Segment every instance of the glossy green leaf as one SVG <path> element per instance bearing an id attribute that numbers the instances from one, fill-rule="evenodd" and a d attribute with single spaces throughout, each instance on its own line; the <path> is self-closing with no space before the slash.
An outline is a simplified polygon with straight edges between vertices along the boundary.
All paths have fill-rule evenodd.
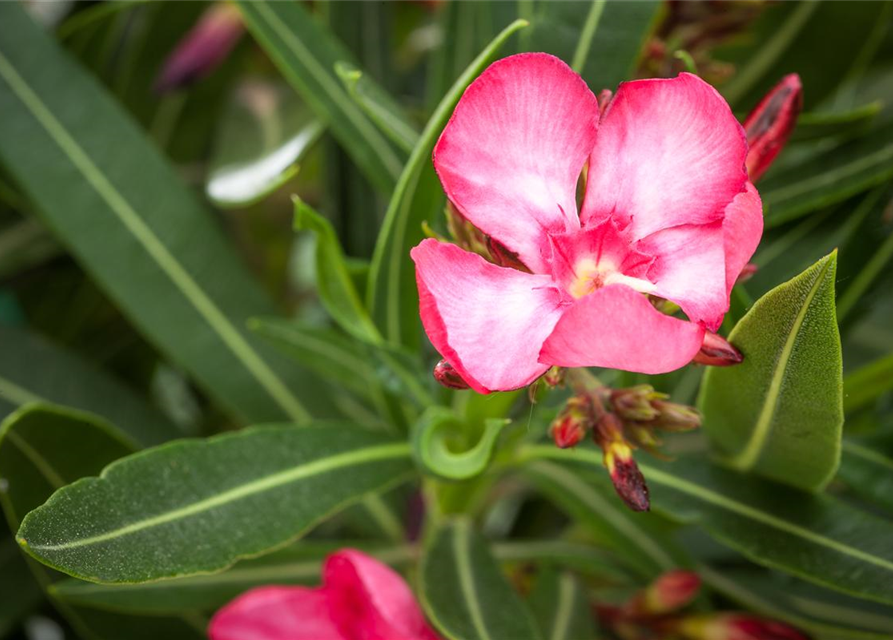
<path id="1" fill-rule="evenodd" d="M 367 291 L 367 307 L 371 309 L 373 318 L 387 341 L 412 348 L 419 343 L 418 297 L 409 250 L 423 238 L 422 223 L 440 210 L 444 198 L 431 163 L 431 152 L 452 111 L 465 89 L 484 68 L 510 36 L 528 24 L 519 19 L 507 27 L 486 47 L 465 71 L 441 101 L 425 127 L 418 143 L 409 158 L 392 195 L 381 233 L 376 244 Z"/>
<path id="2" fill-rule="evenodd" d="M 848 375 L 844 379 L 844 409 L 848 414 L 869 405 L 882 395 L 893 389 L 893 353 L 873 361 Z"/>
<path id="3" fill-rule="evenodd" d="M 48 225 L 143 333 L 168 356 L 184 368 L 227 409 L 244 420 L 307 419 L 309 407 L 327 411 L 324 391 L 288 362 L 278 358 L 243 329 L 248 316 L 274 313 L 273 305 L 247 275 L 217 227 L 144 136 L 98 84 L 61 51 L 30 19 L 17 3 L 0 4 L 0 138 L 0 159 L 35 204 Z M 304 392 L 301 400 L 295 392 L 298 387 Z"/>
<path id="4" fill-rule="evenodd" d="M 779 580 L 765 572 L 724 570 L 718 571 L 706 566 L 699 566 L 697 570 L 706 585 L 739 605 L 769 618 L 785 622 L 807 633 L 816 640 L 888 640 L 893 634 L 893 616 L 878 606 L 790 580 Z"/>
<path id="5" fill-rule="evenodd" d="M 662 4 L 653 1 L 633 2 L 613 2 L 601 0 L 582 2 L 571 0 L 536 0 L 530 10 L 531 30 L 525 35 L 527 51 L 543 51 L 560 57 L 579 72 L 596 94 L 603 89 L 615 90 L 620 82 L 633 78 L 642 48 L 651 32 L 656 26 Z"/>
<path id="6" fill-rule="evenodd" d="M 763 203 L 766 227 L 773 227 L 797 218 L 817 209 L 834 204 L 893 178 L 893 126 L 886 125 L 828 151 L 809 156 L 802 163 L 773 172 L 760 182 L 759 189 Z"/>
<path id="7" fill-rule="evenodd" d="M 408 445 L 366 431 L 332 424 L 305 428 L 285 426 L 258 427 L 205 440 L 182 440 L 131 456 L 107 467 L 100 478 L 91 478 L 62 489 L 24 520 L 17 536 L 20 544 L 39 561 L 74 576 L 97 582 L 135 582 L 221 570 L 241 558 L 260 553 L 294 539 L 326 517 L 371 492 L 380 491 L 407 478 L 411 470 Z"/>
<path id="8" fill-rule="evenodd" d="M 808 490 L 820 490 L 833 476 L 839 463 L 841 430 L 843 422 L 841 349 L 834 304 L 836 253 L 832 253 L 792 280 L 777 287 L 758 300 L 730 334 L 728 339 L 744 354 L 744 362 L 738 366 L 708 369 L 704 377 L 699 403 L 705 430 L 718 450 L 739 470 L 751 470 L 771 478 Z"/>
<path id="9" fill-rule="evenodd" d="M 295 210 L 294 225 L 296 230 L 309 229 L 316 235 L 316 266 L 317 288 L 321 301 L 329 313 L 342 329 L 361 340 L 373 343 L 381 342 L 381 336 L 362 303 L 351 278 L 343 251 L 331 223 L 301 200 L 295 196 L 294 200 Z"/>
<path id="10" fill-rule="evenodd" d="M 411 153 L 419 139 L 419 134 L 400 105 L 360 70 L 347 62 L 338 62 L 334 68 L 353 98 L 386 136 L 407 153 Z"/>
<path id="11" fill-rule="evenodd" d="M 547 460 L 523 463 L 521 470 L 523 476 L 585 528 L 598 542 L 617 553 L 621 562 L 638 573 L 642 578 L 653 578 L 667 571 L 690 563 L 684 552 L 674 543 L 667 538 L 665 529 L 654 515 L 631 513 L 617 497 L 615 491 L 606 480 L 606 472 L 602 469 L 586 472 Z"/>
<path id="12" fill-rule="evenodd" d="M 488 419 L 478 441 L 474 443 L 465 443 L 462 436 L 467 434 L 468 428 L 453 411 L 444 407 L 432 406 L 425 412 L 414 426 L 412 436 L 413 454 L 418 466 L 427 473 L 446 480 L 466 480 L 481 474 L 486 470 L 494 451 L 494 447 L 501 431 L 508 421 L 504 419 Z M 456 450 L 455 444 L 449 441 L 456 438 L 469 447 Z"/>
<path id="13" fill-rule="evenodd" d="M 530 612 L 504 576 L 482 537 L 473 530 L 467 521 L 461 520 L 448 523 L 432 532 L 426 545 L 420 568 L 420 600 L 430 620 L 446 640 L 535 640 L 541 637 L 536 628 Z"/>
<path id="14" fill-rule="evenodd" d="M 248 28 L 277 65 L 283 75 L 325 124 L 371 183 L 384 193 L 388 193 L 394 188 L 403 167 L 403 157 L 378 129 L 370 118 L 349 94 L 335 72 L 335 65 L 341 61 L 352 62 L 353 57 L 336 38 L 299 3 L 270 2 L 264 0 L 238 3 Z"/>
<path id="15" fill-rule="evenodd" d="M 319 120 L 310 116 L 307 109 L 288 87 L 254 80 L 245 82 L 239 86 L 221 119 L 205 184 L 205 191 L 211 201 L 223 208 L 245 207 L 262 199 L 277 189 L 297 173 L 300 161 L 321 137 L 325 128 Z"/>
<path id="16" fill-rule="evenodd" d="M 843 453 L 837 477 L 865 499 L 893 511 L 893 452 L 881 443 L 861 442 L 845 438 L 843 442 Z"/>
<path id="17" fill-rule="evenodd" d="M 721 468 L 698 457 L 688 456 L 672 462 L 650 461 L 638 464 L 651 489 L 652 508 L 684 523 L 697 524 L 713 537 L 757 563 L 854 596 L 889 604 L 893 603 L 893 523 L 861 511 L 830 497 L 808 493 Z M 525 451 L 524 458 L 562 461 L 566 465 L 583 469 L 601 469 L 601 455 L 591 451 L 562 451 L 552 446 L 532 446 Z"/>
<path id="18" fill-rule="evenodd" d="M 801 113 L 798 117 L 795 129 L 791 136 L 791 142 L 812 140 L 840 136 L 850 137 L 856 134 L 864 133 L 881 111 L 882 102 L 876 101 L 848 111 L 816 112 Z"/>
<path id="19" fill-rule="evenodd" d="M 33 404 L 20 409 L 5 419 L 0 427 L 0 483 L 7 488 L 0 492 L 0 502 L 10 527 L 15 531 L 25 514 L 38 507 L 56 490 L 85 476 L 99 473 L 102 467 L 133 451 L 132 446 L 115 428 L 92 415 L 56 406 Z M 205 621 L 184 606 L 175 617 L 132 617 L 80 608 L 51 598 L 53 603 L 82 637 L 105 640 L 119 640 L 122 636 L 136 640 L 150 640 L 161 637 L 177 640 L 197 640 L 203 637 Z M 57 574 L 42 569 L 37 563 L 31 563 L 36 579 L 47 589 L 51 589 L 50 582 Z M 19 584 L 19 589 L 26 592 L 27 584 Z"/>
<path id="20" fill-rule="evenodd" d="M 538 624 L 542 638 L 549 640 L 587 640 L 594 637 L 594 632 L 591 608 L 585 590 L 576 578 L 571 573 L 561 573 L 548 569 L 540 572 L 528 600 L 529 605 Z"/>
<path id="21" fill-rule="evenodd" d="M 30 402 L 50 402 L 87 411 L 102 417 L 114 424 L 122 424 L 131 438 L 144 445 L 157 444 L 184 435 L 177 427 L 131 390 L 90 363 L 50 343 L 37 335 L 24 330 L 7 327 L 0 327 L 0 394 L 0 415 L 4 415 Z"/>

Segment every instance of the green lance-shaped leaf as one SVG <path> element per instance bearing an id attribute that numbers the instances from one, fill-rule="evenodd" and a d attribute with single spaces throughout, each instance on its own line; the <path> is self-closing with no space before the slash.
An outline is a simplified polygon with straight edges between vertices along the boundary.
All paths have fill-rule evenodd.
<path id="1" fill-rule="evenodd" d="M 540 638 L 529 610 L 505 578 L 482 537 L 473 530 L 467 521 L 461 520 L 448 523 L 432 532 L 426 546 L 420 568 L 420 587 L 422 604 L 429 618 L 441 634 L 448 640 L 535 640 Z"/>
<path id="2" fill-rule="evenodd" d="M 133 452 L 132 444 L 117 429 L 95 416 L 59 406 L 30 403 L 6 418 L 0 426 L 0 482 L 7 487 L 0 494 L 0 502 L 9 525 L 15 531 L 25 514 L 40 506 L 54 491 L 85 476 L 98 473 L 106 465 Z M 56 599 L 50 581 L 58 575 L 45 570 L 36 563 L 30 563 L 36 579 L 48 592 L 53 603 L 81 637 L 103 640 L 117 640 L 122 637 L 138 640 L 164 637 L 173 640 L 196 640 L 203 637 L 205 623 L 190 607 L 182 606 L 174 617 L 149 616 L 145 617 L 124 616 L 110 612 L 90 609 Z M 24 590 L 25 584 L 19 584 L 18 588 Z"/>
<path id="3" fill-rule="evenodd" d="M 847 413 L 855 411 L 869 405 L 886 392 L 893 390 L 893 353 L 877 359 L 846 376 L 844 380 L 844 408 Z"/>
<path id="4" fill-rule="evenodd" d="M 889 604 L 893 603 L 893 523 L 863 512 L 835 499 L 801 491 L 722 468 L 696 457 L 688 456 L 673 462 L 650 461 L 638 464 L 651 488 L 652 508 L 679 521 L 698 525 L 713 537 L 757 563 L 854 596 Z M 532 446 L 524 451 L 523 458 L 556 460 L 585 469 L 601 468 L 601 456 L 592 451 L 562 451 L 550 446 Z"/>
<path id="5" fill-rule="evenodd" d="M 293 200 L 295 208 L 294 224 L 295 230 L 310 229 L 316 236 L 316 265 L 317 287 L 321 301 L 329 313 L 342 329 L 360 340 L 373 343 L 380 342 L 381 337 L 364 306 L 352 280 L 341 245 L 330 222 L 297 197 Z"/>
<path id="6" fill-rule="evenodd" d="M 15 3 L 0 4 L 0 161 L 31 199 L 47 224 L 133 322 L 165 354 L 188 371 L 220 404 L 245 421 L 308 420 L 310 408 L 329 413 L 324 389 L 244 330 L 246 318 L 276 311 L 257 284 L 250 279 L 210 216 L 201 207 L 141 132 L 99 84 L 65 54 Z M 300 400 L 294 388 L 304 391 Z"/>
<path id="7" fill-rule="evenodd" d="M 434 406 L 428 409 L 414 426 L 412 436 L 413 454 L 417 464 L 423 471 L 439 478 L 450 480 L 467 480 L 484 472 L 492 456 L 496 442 L 502 429 L 509 422 L 504 419 L 487 419 L 478 441 L 465 450 L 456 451 L 451 448 L 449 443 L 452 438 L 468 434 L 469 427 L 452 411 L 444 407 Z"/>
<path id="8" fill-rule="evenodd" d="M 263 0 L 237 3 L 247 26 L 278 67 L 283 75 L 315 113 L 325 124 L 371 183 L 383 193 L 388 193 L 393 189 L 403 167 L 403 157 L 379 130 L 371 119 L 350 95 L 335 72 L 335 65 L 341 61 L 353 61 L 353 57 L 331 32 L 298 3 L 270 2 Z"/>
<path id="9" fill-rule="evenodd" d="M 528 601 L 543 638 L 547 640 L 584 640 L 594 637 L 593 621 L 590 606 L 585 591 L 579 581 L 570 573 L 560 573 L 552 569 L 544 569 L 538 576 Z"/>
<path id="10" fill-rule="evenodd" d="M 839 461 L 841 430 L 843 421 L 841 348 L 834 305 L 836 252 L 824 258 L 795 278 L 775 288 L 760 299 L 731 332 L 729 339 L 744 355 L 744 363 L 733 367 L 707 369 L 699 401 L 705 429 L 712 441 L 734 467 L 755 472 L 806 490 L 820 490 L 834 475 Z"/>
<path id="11" fill-rule="evenodd" d="M 634 514 L 618 499 L 601 466 L 595 472 L 549 460 L 523 462 L 520 470 L 523 476 L 581 525 L 601 544 L 613 550 L 624 564 L 645 579 L 653 578 L 669 570 L 691 564 L 684 551 L 666 535 L 666 525 L 655 514 Z"/>
<path id="12" fill-rule="evenodd" d="M 26 404 L 36 402 L 50 402 L 87 411 L 102 417 L 114 424 L 120 424 L 130 437 L 144 445 L 151 445 L 182 436 L 182 432 L 156 409 L 131 390 L 87 361 L 54 345 L 37 335 L 21 329 L 0 327 L 0 396 L 0 415 L 5 415 Z"/>
<path id="13" fill-rule="evenodd" d="M 369 79 L 368 75 L 352 65 L 343 61 L 336 64 L 335 70 L 353 98 L 386 136 L 407 153 L 411 153 L 419 139 L 419 134 L 399 104 L 377 85 Z"/>
<path id="14" fill-rule="evenodd" d="M 107 467 L 99 478 L 87 478 L 59 491 L 24 520 L 18 534 L 19 544 L 41 562 L 77 577 L 98 582 L 137 582 L 221 570 L 242 557 L 259 554 L 298 537 L 322 519 L 369 493 L 383 490 L 407 478 L 412 468 L 408 445 L 356 428 L 328 424 L 304 428 L 285 426 L 258 427 L 205 440 L 182 440 L 125 458 Z"/>
<path id="15" fill-rule="evenodd" d="M 888 640 L 893 634 L 893 617 L 886 607 L 826 590 L 765 571 L 724 569 L 719 571 L 707 566 L 699 565 L 697 571 L 704 583 L 711 589 L 741 606 L 768 618 L 785 622 L 807 633 L 816 640 Z"/>
<path id="16" fill-rule="evenodd" d="M 601 0 L 582 2 L 571 0 L 540 0 L 533 2 L 529 17 L 532 26 L 521 38 L 524 51 L 543 51 L 560 57 L 579 72 L 596 94 L 603 89 L 615 90 L 619 83 L 632 77 L 642 49 L 649 35 L 656 26 L 660 15 L 661 3 L 650 0 L 642 2 L 608 2 Z"/>
<path id="17" fill-rule="evenodd" d="M 888 444 L 882 441 L 876 443 L 869 440 L 862 442 L 846 438 L 843 442 L 843 452 L 837 477 L 850 487 L 858 495 L 893 512 L 893 453 Z"/>
<path id="18" fill-rule="evenodd" d="M 482 70 L 511 35 L 528 24 L 525 20 L 516 20 L 500 33 L 479 55 L 458 79 L 438 105 L 428 122 L 395 187 L 375 249 L 367 291 L 367 307 L 372 310 L 373 318 L 387 341 L 413 348 L 419 343 L 418 297 L 409 250 L 423 239 L 422 222 L 439 212 L 443 202 L 443 195 L 431 163 L 431 154 L 436 141 L 464 90 Z"/>
<path id="19" fill-rule="evenodd" d="M 860 138 L 844 143 L 828 151 L 810 156 L 801 163 L 773 173 L 760 183 L 759 190 L 763 201 L 766 227 L 777 226 L 816 210 L 842 201 L 856 194 L 889 181 L 893 176 L 893 125 L 886 125 L 869 132 Z"/>
<path id="20" fill-rule="evenodd" d="M 847 111 L 824 112 L 824 111 L 801 113 L 797 118 L 796 128 L 791 136 L 791 142 L 821 139 L 833 137 L 851 137 L 855 135 L 864 133 L 882 109 L 883 104 L 879 101 L 875 101 Z"/>

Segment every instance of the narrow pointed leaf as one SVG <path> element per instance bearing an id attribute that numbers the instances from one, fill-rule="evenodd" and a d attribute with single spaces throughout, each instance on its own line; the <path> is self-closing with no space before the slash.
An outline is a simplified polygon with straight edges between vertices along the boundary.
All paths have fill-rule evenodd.
<path id="1" fill-rule="evenodd" d="M 183 440 L 133 455 L 107 467 L 99 478 L 89 478 L 56 492 L 47 503 L 27 516 L 18 533 L 19 543 L 39 561 L 74 576 L 97 582 L 137 582 L 221 570 L 242 557 L 258 554 L 294 539 L 326 517 L 369 493 L 384 489 L 406 479 L 411 470 L 408 445 L 355 428 L 327 425 L 303 428 L 284 426 L 258 427 L 205 440 Z"/>
<path id="2" fill-rule="evenodd" d="M 863 133 L 871 124 L 883 106 L 881 102 L 875 101 L 848 111 L 838 112 L 814 112 L 802 113 L 798 116 L 796 127 L 791 137 L 791 142 L 819 139 L 838 136 L 844 136 L 848 137 Z"/>
<path id="3" fill-rule="evenodd" d="M 403 157 L 379 130 L 369 117 L 350 95 L 335 72 L 335 65 L 341 61 L 353 62 L 353 57 L 331 32 L 298 3 L 270 2 L 264 0 L 238 3 L 246 24 L 260 44 L 277 65 L 283 75 L 315 113 L 326 125 L 370 182 L 383 193 L 389 193 L 393 189 L 403 167 Z"/>
<path id="4" fill-rule="evenodd" d="M 690 456 L 671 462 L 650 461 L 638 464 L 650 487 L 653 508 L 683 523 L 696 524 L 719 541 L 740 552 L 754 562 L 857 597 L 893 605 L 893 523 L 861 511 L 830 497 L 808 493 L 719 467 L 699 458 Z M 594 469 L 601 467 L 601 457 L 590 451 L 565 452 L 549 446 L 537 446 L 526 449 L 524 458 L 556 460 L 571 468 Z"/>
<path id="5" fill-rule="evenodd" d="M 616 493 L 607 481 L 606 472 L 601 468 L 595 471 L 579 471 L 551 461 L 539 460 L 524 465 L 521 470 L 524 477 L 584 527 L 598 541 L 618 554 L 620 561 L 634 570 L 643 578 L 653 578 L 669 570 L 689 564 L 686 554 L 674 543 L 668 540 L 657 517 L 651 514 L 634 514 L 617 498 Z"/>
<path id="6" fill-rule="evenodd" d="M 889 446 L 882 442 L 874 443 L 870 441 L 861 442 L 846 438 L 843 442 L 843 453 L 837 477 L 862 497 L 893 512 L 893 456 Z"/>
<path id="7" fill-rule="evenodd" d="M 381 337 L 363 304 L 352 281 L 344 253 L 336 234 L 330 222 L 298 198 L 294 199 L 295 210 L 294 225 L 296 230 L 309 229 L 316 235 L 316 264 L 317 288 L 321 301 L 331 316 L 341 328 L 358 339 L 371 343 L 380 342 Z"/>
<path id="8" fill-rule="evenodd" d="M 581 640 L 593 638 L 594 632 L 591 609 L 586 593 L 579 581 L 571 573 L 559 573 L 551 569 L 545 569 L 538 576 L 528 600 L 529 605 L 538 624 L 542 637 L 547 640 Z"/>
<path id="9" fill-rule="evenodd" d="M 869 405 L 884 394 L 893 389 L 893 353 L 874 361 L 846 376 L 844 380 L 844 408 L 847 413 L 852 412 Z"/>
<path id="10" fill-rule="evenodd" d="M 367 307 L 372 310 L 373 318 L 387 341 L 412 348 L 419 344 L 418 298 L 413 267 L 409 255 L 410 248 L 423 239 L 422 223 L 440 211 L 444 201 L 443 193 L 435 174 L 431 158 L 434 145 L 464 90 L 484 68 L 511 35 L 528 24 L 522 20 L 517 20 L 503 30 L 478 56 L 459 78 L 438 105 L 423 131 L 399 178 L 390 201 L 383 226 L 376 245 L 367 290 Z"/>
<path id="11" fill-rule="evenodd" d="M 32 404 L 17 410 L 0 424 L 0 481 L 8 487 L 0 493 L 0 501 L 8 523 L 14 532 L 25 514 L 42 504 L 54 491 L 85 476 L 99 473 L 102 467 L 134 450 L 126 437 L 112 426 L 92 415 L 53 405 Z M 175 616 L 167 617 L 154 615 L 146 617 L 124 616 L 104 611 L 94 611 L 56 600 L 50 593 L 51 601 L 81 637 L 97 640 L 118 640 L 123 637 L 136 640 L 149 640 L 162 637 L 172 640 L 197 640 L 203 637 L 203 623 L 189 607 L 182 607 Z M 36 563 L 30 563 L 37 581 L 51 592 L 49 581 L 57 578 L 58 574 L 45 570 Z M 18 589 L 27 590 L 25 584 L 18 584 Z"/>
<path id="12" fill-rule="evenodd" d="M 182 432 L 162 414 L 131 390 L 87 361 L 54 345 L 37 335 L 24 330 L 0 326 L 0 395 L 0 415 L 5 415 L 30 402 L 49 402 L 87 411 L 102 417 L 114 424 L 121 424 L 129 436 L 142 445 L 151 445 L 182 436 Z"/>
<path id="13" fill-rule="evenodd" d="M 541 637 L 536 628 L 530 612 L 504 576 L 484 540 L 466 521 L 456 521 L 447 524 L 432 532 L 422 559 L 420 573 L 420 587 L 422 604 L 430 620 L 447 640 L 536 640 Z"/>
<path id="14" fill-rule="evenodd" d="M 309 407 L 325 411 L 324 389 L 312 387 L 311 380 L 244 331 L 245 320 L 252 315 L 272 314 L 275 310 L 258 285 L 250 279 L 210 216 L 199 205 L 143 134 L 97 82 L 66 55 L 15 3 L 0 4 L 0 160 L 35 204 L 46 223 L 145 336 L 192 375 L 200 385 L 235 416 L 250 421 L 284 419 L 307 420 Z M 299 400 L 295 387 L 307 392 Z"/>
<path id="15" fill-rule="evenodd" d="M 386 136 L 407 153 L 411 153 L 418 142 L 419 133 L 399 104 L 377 85 L 369 79 L 368 75 L 347 62 L 339 62 L 336 66 L 336 72 L 353 98 Z"/>
<path id="16" fill-rule="evenodd" d="M 759 189 L 762 199 L 767 228 L 777 226 L 816 210 L 842 201 L 856 194 L 889 181 L 893 176 L 893 126 L 885 125 L 861 137 L 819 154 L 810 156 L 801 163 L 773 173 L 760 182 Z"/>
<path id="17" fill-rule="evenodd" d="M 732 367 L 707 369 L 698 403 L 703 415 L 704 428 L 714 444 L 733 466 L 741 470 L 749 470 L 803 489 L 814 490 L 822 488 L 833 476 L 839 462 L 841 430 L 843 421 L 841 349 L 834 304 L 836 253 L 832 253 L 792 280 L 775 288 L 758 301 L 731 332 L 728 339 L 744 354 L 744 363 Z"/>

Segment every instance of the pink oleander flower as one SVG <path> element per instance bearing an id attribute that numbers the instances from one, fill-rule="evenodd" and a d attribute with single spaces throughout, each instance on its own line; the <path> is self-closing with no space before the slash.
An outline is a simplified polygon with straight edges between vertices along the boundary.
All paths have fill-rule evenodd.
<path id="1" fill-rule="evenodd" d="M 439 640 L 427 623 L 411 591 L 401 576 L 384 564 L 358 551 L 345 549 L 327 557 L 323 570 L 323 586 L 316 588 L 273 586 L 254 589 L 240 596 L 218 611 L 209 623 L 209 640 Z"/>
<path id="2" fill-rule="evenodd" d="M 420 318 L 433 345 L 469 386 L 481 393 L 525 387 L 551 367 L 599 366 L 655 374 L 674 370 L 690 362 L 702 345 L 705 330 L 716 331 L 728 309 L 731 288 L 759 242 L 762 231 L 762 203 L 744 168 L 748 148 L 743 130 L 718 92 L 694 75 L 622 83 L 601 117 L 597 100 L 581 78 L 560 60 L 547 54 L 520 54 L 496 62 L 468 87 L 434 149 L 434 164 L 448 197 L 461 215 L 513 255 L 528 271 L 498 266 L 451 244 L 428 238 L 412 250 L 420 297 Z M 689 320 L 676 319 L 657 311 L 647 296 L 668 299 L 681 307 Z M 588 160 L 585 193 L 579 216 L 577 210 L 577 183 Z"/>

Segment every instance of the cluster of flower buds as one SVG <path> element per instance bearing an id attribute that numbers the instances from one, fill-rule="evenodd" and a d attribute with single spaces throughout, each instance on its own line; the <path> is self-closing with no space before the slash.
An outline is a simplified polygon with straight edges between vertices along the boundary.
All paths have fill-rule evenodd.
<path id="1" fill-rule="evenodd" d="M 517 254 L 508 250 L 505 246 L 477 228 L 460 213 L 452 203 L 448 201 L 445 211 L 448 229 L 455 244 L 466 250 L 477 254 L 497 265 L 525 272 L 530 271 L 520 260 Z"/>
<path id="2" fill-rule="evenodd" d="M 641 448 L 658 455 L 661 441 L 657 435 L 658 431 L 677 432 L 695 429 L 700 426 L 700 415 L 691 407 L 667 401 L 668 395 L 656 392 L 649 384 L 623 389 L 599 387 L 589 390 L 580 389 L 576 395 L 570 398 L 551 425 L 550 434 L 557 446 L 563 448 L 575 447 L 590 435 L 603 451 L 605 463 L 617 493 L 631 509 L 638 511 L 649 510 L 648 488 L 633 456 L 633 449 Z"/>
<path id="3" fill-rule="evenodd" d="M 601 624 L 622 640 L 807 640 L 805 636 L 792 627 L 775 621 L 763 619 L 750 614 L 731 612 L 703 613 L 688 613 L 683 610 L 696 599 L 700 591 L 701 581 L 696 573 L 685 570 L 673 570 L 662 575 L 645 588 L 635 594 L 626 602 L 618 606 L 600 605 L 596 608 Z"/>

